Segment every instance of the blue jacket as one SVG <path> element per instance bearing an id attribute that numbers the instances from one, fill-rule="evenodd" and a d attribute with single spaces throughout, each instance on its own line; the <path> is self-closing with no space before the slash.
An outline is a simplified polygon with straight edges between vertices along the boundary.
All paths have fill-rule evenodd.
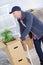
<path id="1" fill-rule="evenodd" d="M 41 38 L 43 35 L 43 23 L 35 16 L 31 13 L 29 12 L 23 12 L 22 10 L 22 19 L 23 23 L 27 26 L 25 28 L 21 23 L 19 19 L 18 21 L 20 25 L 21 38 L 23 40 L 25 40 L 26 35 L 29 34 L 30 30 L 31 31 L 39 38 Z"/>

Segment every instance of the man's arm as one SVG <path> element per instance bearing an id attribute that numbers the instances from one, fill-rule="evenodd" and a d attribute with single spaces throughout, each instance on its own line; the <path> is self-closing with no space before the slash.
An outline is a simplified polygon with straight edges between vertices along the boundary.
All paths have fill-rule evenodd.
<path id="1" fill-rule="evenodd" d="M 25 40 L 26 35 L 30 32 L 32 25 L 33 21 L 33 17 L 32 14 L 27 14 L 26 18 L 27 16 L 26 20 L 27 24 L 26 22 L 26 28 L 22 34 L 21 35 L 22 42 L 24 40 Z"/>

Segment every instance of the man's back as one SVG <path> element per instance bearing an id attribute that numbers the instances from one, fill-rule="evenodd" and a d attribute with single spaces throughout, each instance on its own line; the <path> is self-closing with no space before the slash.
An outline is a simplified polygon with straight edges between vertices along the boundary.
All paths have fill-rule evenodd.
<path id="1" fill-rule="evenodd" d="M 33 15 L 33 21 L 32 28 L 32 32 L 33 32 L 40 38 L 43 34 L 43 24 L 38 18 Z"/>

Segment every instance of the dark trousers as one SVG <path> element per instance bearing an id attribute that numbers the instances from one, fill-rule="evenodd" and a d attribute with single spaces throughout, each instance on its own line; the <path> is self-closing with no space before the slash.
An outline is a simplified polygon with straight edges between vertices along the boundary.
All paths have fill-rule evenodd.
<path id="1" fill-rule="evenodd" d="M 43 36 L 38 40 L 36 39 L 35 41 L 33 38 L 33 40 L 35 47 L 37 53 L 40 59 L 40 61 L 42 61 L 43 63 L 43 52 L 41 48 L 41 40 L 43 43 Z"/>

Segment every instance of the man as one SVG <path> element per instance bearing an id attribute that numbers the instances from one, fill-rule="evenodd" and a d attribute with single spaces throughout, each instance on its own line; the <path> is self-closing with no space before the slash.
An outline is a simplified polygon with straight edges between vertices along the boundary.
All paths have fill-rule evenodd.
<path id="1" fill-rule="evenodd" d="M 36 18 L 32 13 L 28 12 L 26 12 L 22 11 L 20 7 L 18 6 L 14 6 L 16 7 L 13 7 L 10 13 L 11 15 L 12 13 L 14 17 L 17 18 L 18 21 L 20 25 L 21 38 L 20 38 L 23 42 L 25 45 L 24 41 L 27 35 L 27 34 L 31 33 L 32 35 L 32 36 L 36 50 L 40 59 L 41 63 L 41 65 L 43 65 L 43 52 L 41 48 L 41 41 L 43 41 L 43 24 L 38 18 L 37 20 L 37 16 Z"/>

